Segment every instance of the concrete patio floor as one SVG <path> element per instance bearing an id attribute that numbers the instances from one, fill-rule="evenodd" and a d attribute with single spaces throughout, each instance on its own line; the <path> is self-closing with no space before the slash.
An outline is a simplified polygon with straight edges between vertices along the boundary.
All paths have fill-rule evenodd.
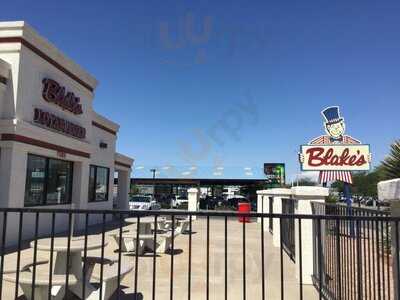
<path id="1" fill-rule="evenodd" d="M 209 299 L 225 299 L 224 236 L 224 219 L 218 218 L 210 218 L 210 251 L 209 262 L 210 266 L 209 289 Z M 246 225 L 246 299 L 262 299 L 261 238 L 260 224 L 254 222 Z M 193 224 L 192 244 L 191 299 L 204 299 L 206 295 L 207 246 L 206 219 L 197 219 Z M 243 299 L 243 260 L 242 225 L 235 219 L 228 219 L 228 299 Z M 189 234 L 181 234 L 175 239 L 173 289 L 173 299 L 188 299 L 188 274 Z M 272 237 L 269 232 L 265 232 L 265 275 L 266 299 L 281 299 L 280 271 L 280 250 L 272 246 Z M 152 299 L 153 271 L 153 256 L 151 252 L 139 257 L 138 280 L 138 299 Z M 163 254 L 156 257 L 156 292 L 155 299 L 170 299 L 170 284 L 171 254 Z M 295 277 L 296 272 L 295 265 L 284 252 L 284 299 L 299 299 L 299 286 Z M 122 282 L 122 288 L 120 292 L 120 299 L 134 299 L 134 285 L 135 271 L 131 271 Z M 106 237 L 108 244 L 105 249 L 105 256 L 118 258 L 118 245 L 107 234 L 118 230 L 112 229 L 107 232 Z M 1 299 L 14 299 L 15 285 L 7 282 L 3 282 L 3 294 Z M 318 299 L 318 294 L 313 286 L 303 286 L 304 299 Z M 21 252 L 21 266 L 32 261 L 32 249 L 27 248 Z M 5 269 L 16 265 L 16 252 L 5 255 Z M 135 254 L 122 254 L 122 264 L 135 264 Z M 38 251 L 38 259 L 48 259 L 48 253 Z M 88 251 L 89 256 L 100 256 L 100 250 Z M 101 234 L 93 234 L 91 238 L 101 238 Z M 133 229 L 135 225 L 130 225 L 126 228 Z M 72 296 L 67 299 L 77 299 Z M 23 295 L 21 290 L 18 295 Z"/>

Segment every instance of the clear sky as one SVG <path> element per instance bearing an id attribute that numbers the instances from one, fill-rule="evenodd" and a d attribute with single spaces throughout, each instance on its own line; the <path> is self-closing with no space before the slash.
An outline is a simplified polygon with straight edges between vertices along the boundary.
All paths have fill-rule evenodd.
<path id="1" fill-rule="evenodd" d="M 216 166 L 222 165 L 231 170 L 247 167 L 260 168 L 264 162 L 286 162 L 289 180 L 298 172 L 297 153 L 300 145 L 323 133 L 321 111 L 325 106 L 340 105 L 347 122 L 347 133 L 371 145 L 376 164 L 384 157 L 391 142 L 400 137 L 399 122 L 400 100 L 400 1 L 394 1 L 208 1 L 48 1 L 26 1 L 14 0 L 2 2 L 0 12 L 0 20 L 25 20 L 99 80 L 94 106 L 97 111 L 121 125 L 118 141 L 118 151 L 135 157 L 137 166 Z M 230 178 L 236 174 L 225 174 Z"/>

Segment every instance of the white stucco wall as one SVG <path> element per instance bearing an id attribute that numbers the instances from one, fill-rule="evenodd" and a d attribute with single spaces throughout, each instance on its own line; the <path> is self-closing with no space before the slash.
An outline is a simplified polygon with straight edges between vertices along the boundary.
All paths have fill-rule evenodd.
<path id="1" fill-rule="evenodd" d="M 33 114 L 34 108 L 40 108 L 45 110 L 67 120 L 83 127 L 87 129 L 86 141 L 90 143 L 90 136 L 91 118 L 89 116 L 92 109 L 92 104 L 93 94 L 88 90 L 46 61 L 42 59 L 30 50 L 24 47 L 21 52 L 21 65 L 20 72 L 21 76 L 19 81 L 20 85 L 20 92 L 17 98 L 17 118 L 29 122 L 33 122 Z M 65 87 L 67 92 L 73 92 L 76 96 L 80 98 L 80 102 L 83 110 L 83 114 L 77 115 L 62 109 L 58 105 L 45 101 L 42 96 L 43 85 L 42 80 L 46 78 L 53 79 Z"/>
<path id="2" fill-rule="evenodd" d="M 25 142 L 0 139 L 0 189 L 2 193 L 0 200 L 0 207 L 24 207 L 25 186 L 27 167 L 27 157 L 29 153 L 47 157 L 66 160 L 74 163 L 72 191 L 72 201 L 73 207 L 81 209 L 113 209 L 113 194 L 116 146 L 117 133 L 120 126 L 93 111 L 93 93 L 85 84 L 94 89 L 97 85 L 96 79 L 67 57 L 48 41 L 39 35 L 24 22 L 0 22 L 0 38 L 11 37 L 22 38 L 36 49 L 35 51 L 19 42 L 0 43 L 0 74 L 4 74 L 4 69 L 9 68 L 9 79 L 6 86 L 0 86 L 0 137 L 4 134 L 12 134 L 30 138 L 42 142 L 75 150 L 88 154 L 90 158 L 77 154 L 63 153 L 43 146 L 33 145 Z M 83 113 L 78 115 L 64 109 L 56 104 L 45 101 L 42 96 L 43 86 L 42 80 L 46 78 L 55 80 L 69 92 L 73 92 L 79 98 Z M 82 139 L 76 138 L 39 125 L 33 122 L 34 108 L 42 109 L 86 129 L 86 137 Z M 88 203 L 88 192 L 89 168 L 90 164 L 110 168 L 108 201 Z M 18 234 L 18 217 L 11 213 L 8 219 L 7 241 L 14 245 Z M 24 221 L 23 235 L 24 239 L 32 237 L 34 230 L 34 218 L 27 216 Z M 51 222 L 51 215 L 40 215 L 39 231 L 44 233 L 49 230 Z M 56 231 L 66 231 L 66 216 L 60 216 L 56 219 Z M 71 208 L 67 205 L 45 206 L 45 208 Z M 78 227 L 83 224 L 83 220 L 78 218 L 74 221 Z M 90 218 L 91 223 L 101 220 L 101 216 Z M 106 143 L 108 148 L 100 148 L 100 142 Z M 104 129 L 92 125 L 92 121 L 98 124 Z M 125 174 L 130 175 L 130 171 L 128 167 Z M 125 160 L 129 165 L 133 161 Z M 40 50 L 42 55 L 37 55 Z M 49 57 L 44 59 L 43 55 Z"/>
<path id="3" fill-rule="evenodd" d="M 116 136 L 103 130 L 96 127 L 92 126 L 91 138 L 91 143 L 95 149 L 92 153 L 90 161 L 90 164 L 109 168 L 110 172 L 109 181 L 109 190 L 108 195 L 110 200 L 106 202 L 88 203 L 88 208 L 93 209 L 91 208 L 112 209 L 113 207 L 113 197 L 114 177 L 114 173 L 115 169 L 114 167 L 116 147 Z M 103 142 L 107 144 L 107 148 L 103 149 L 99 147 L 100 142 Z"/>
<path id="4" fill-rule="evenodd" d="M 0 59 L 7 64 L 9 68 L 8 81 L 7 85 L 3 93 L 2 102 L 0 105 L 0 119 L 12 119 L 15 115 L 15 103 L 14 99 L 16 99 L 18 92 L 18 88 L 19 66 L 19 53 L 15 52 L 3 52 L 10 48 L 12 49 L 16 47 L 10 47 L 6 45 L 0 45 L 1 53 Z M 4 71 L 5 67 L 3 64 L 2 68 Z"/>

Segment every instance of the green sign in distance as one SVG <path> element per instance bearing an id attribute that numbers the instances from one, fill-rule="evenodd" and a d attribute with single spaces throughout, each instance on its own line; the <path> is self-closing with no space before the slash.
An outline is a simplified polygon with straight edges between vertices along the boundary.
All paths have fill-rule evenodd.
<path id="1" fill-rule="evenodd" d="M 268 184 L 272 186 L 281 186 L 285 185 L 285 164 L 283 163 L 265 163 L 264 166 L 264 173 L 266 177 L 267 184 Z"/>

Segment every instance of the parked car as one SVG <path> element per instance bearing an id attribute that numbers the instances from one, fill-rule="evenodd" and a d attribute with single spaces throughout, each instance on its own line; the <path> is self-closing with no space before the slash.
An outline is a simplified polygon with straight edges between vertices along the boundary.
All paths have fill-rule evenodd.
<path id="1" fill-rule="evenodd" d="M 205 200 L 203 204 L 204 208 L 203 209 L 209 210 L 213 210 L 217 204 L 218 200 L 217 201 L 217 197 L 207 196 L 205 199 Z"/>
<path id="2" fill-rule="evenodd" d="M 175 195 L 171 194 L 169 195 L 165 195 L 159 196 L 161 197 L 157 199 L 159 203 L 160 204 L 162 209 L 167 209 L 171 208 L 171 205 L 172 199 L 175 199 Z"/>
<path id="3" fill-rule="evenodd" d="M 199 208 L 200 210 L 204 210 L 207 209 L 207 197 L 202 197 L 204 198 L 200 198 L 199 204 Z"/>
<path id="4" fill-rule="evenodd" d="M 129 200 L 130 211 L 131 210 L 159 210 L 161 207 L 159 203 L 151 196 L 145 195 L 133 195 Z"/>
<path id="5" fill-rule="evenodd" d="M 363 200 L 361 204 L 367 206 L 374 206 L 374 201 L 375 201 L 377 200 L 371 198 L 369 199 L 365 199 L 364 202 Z"/>
<path id="6" fill-rule="evenodd" d="M 188 205 L 188 197 L 186 196 L 176 196 L 174 200 L 173 198 L 172 201 L 171 206 L 174 208 L 179 208 L 181 206 Z"/>
<path id="7" fill-rule="evenodd" d="M 377 206 L 380 207 L 390 207 L 390 202 L 387 201 L 377 200 Z"/>

